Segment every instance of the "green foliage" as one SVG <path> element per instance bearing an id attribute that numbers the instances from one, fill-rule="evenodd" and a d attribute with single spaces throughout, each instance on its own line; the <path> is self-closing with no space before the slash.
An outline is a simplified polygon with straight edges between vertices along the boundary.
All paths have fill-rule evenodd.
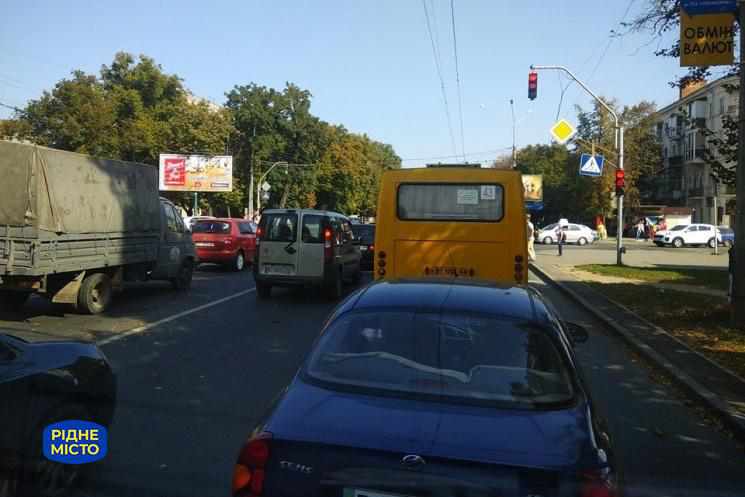
<path id="1" fill-rule="evenodd" d="M 548 145 L 531 145 L 519 150 L 517 156 L 518 169 L 524 174 L 543 174 L 544 209 L 542 216 L 545 222 L 553 222 L 562 216 L 590 223 L 596 215 L 609 216 L 615 211 L 612 196 L 617 155 L 615 148 L 614 122 L 606 109 L 597 104 L 592 112 L 577 108 L 577 131 L 572 150 L 556 144 Z M 649 177 L 661 160 L 660 148 L 650 131 L 655 108 L 653 104 L 644 101 L 630 107 L 625 107 L 618 115 L 626 128 L 625 135 L 626 201 L 631 208 L 638 207 L 640 199 L 638 185 L 642 178 Z M 596 153 L 604 153 L 606 161 L 602 176 L 598 178 L 585 177 L 578 174 L 580 153 L 591 153 L 593 141 L 596 146 Z M 610 102 L 612 108 L 616 103 Z"/>
<path id="2" fill-rule="evenodd" d="M 201 208 L 219 215 L 239 216 L 248 204 L 250 176 L 260 177 L 272 162 L 283 161 L 293 164 L 307 164 L 312 167 L 277 167 L 265 178 L 272 186 L 269 206 L 312 207 L 322 205 L 351 214 L 374 215 L 380 173 L 384 168 L 400 167 L 400 159 L 390 146 L 373 141 L 366 136 L 349 133 L 343 127 L 329 125 L 310 113 L 312 94 L 289 82 L 280 90 L 252 84 L 236 86 L 226 94 L 226 107 L 219 108 L 189 96 L 178 76 L 165 73 L 153 59 L 143 55 L 137 58 L 127 53 L 117 53 L 110 65 L 103 65 L 98 76 L 76 71 L 34 100 L 12 119 L 0 121 L 0 136 L 31 140 L 42 145 L 103 157 L 157 164 L 160 153 L 234 154 L 234 191 L 227 193 L 199 195 Z M 167 196 L 190 212 L 193 201 L 192 193 L 166 192 Z"/>

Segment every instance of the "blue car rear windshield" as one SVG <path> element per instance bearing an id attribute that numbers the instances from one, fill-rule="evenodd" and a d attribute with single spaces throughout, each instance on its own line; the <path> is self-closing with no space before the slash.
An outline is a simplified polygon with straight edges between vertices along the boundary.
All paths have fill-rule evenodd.
<path id="1" fill-rule="evenodd" d="M 384 312 L 352 312 L 330 324 L 307 363 L 305 374 L 312 379 L 334 385 L 388 391 L 415 396 L 434 396 L 455 400 L 490 402 L 525 407 L 569 402 L 574 398 L 573 384 L 567 367 L 554 343 L 545 331 L 533 325 L 481 316 L 454 314 L 434 314 L 396 311 Z"/>

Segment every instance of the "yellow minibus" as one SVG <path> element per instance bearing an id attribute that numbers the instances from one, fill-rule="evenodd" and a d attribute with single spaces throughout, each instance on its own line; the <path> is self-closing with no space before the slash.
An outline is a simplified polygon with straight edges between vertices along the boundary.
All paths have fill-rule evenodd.
<path id="1" fill-rule="evenodd" d="M 526 213 L 521 175 L 518 171 L 471 167 L 427 167 L 385 171 L 382 177 L 376 220 L 374 278 L 380 279 L 419 278 L 423 277 L 466 278 L 500 282 L 526 284 L 528 274 Z"/>

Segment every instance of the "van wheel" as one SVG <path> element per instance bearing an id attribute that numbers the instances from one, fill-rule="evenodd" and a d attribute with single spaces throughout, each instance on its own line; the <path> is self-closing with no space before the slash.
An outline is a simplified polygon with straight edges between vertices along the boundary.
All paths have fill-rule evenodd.
<path id="1" fill-rule="evenodd" d="M 0 294 L 0 310 L 11 312 L 20 312 L 31 294 L 27 292 L 3 291 Z"/>
<path id="2" fill-rule="evenodd" d="M 683 239 L 681 238 L 675 238 L 672 243 L 673 247 L 678 248 L 682 248 L 684 244 Z"/>
<path id="3" fill-rule="evenodd" d="M 267 299 L 271 297 L 271 285 L 266 283 L 256 282 L 256 290 L 257 296 L 261 299 Z"/>
<path id="4" fill-rule="evenodd" d="M 580 237 L 577 242 L 579 246 L 583 246 L 587 244 L 587 239 L 583 237 Z"/>
<path id="5" fill-rule="evenodd" d="M 243 251 L 239 251 L 236 255 L 233 261 L 232 265 L 232 269 L 237 272 L 242 272 L 245 268 L 245 257 Z"/>
<path id="6" fill-rule="evenodd" d="M 342 297 L 343 289 L 343 284 L 341 271 L 337 271 L 333 281 L 329 284 L 326 290 L 327 296 L 329 299 L 336 300 Z"/>
<path id="7" fill-rule="evenodd" d="M 77 308 L 81 312 L 89 314 L 97 314 L 103 312 L 110 304 L 113 290 L 111 280 L 105 273 L 92 273 L 85 277 L 78 291 Z"/>
<path id="8" fill-rule="evenodd" d="M 171 279 L 171 283 L 174 290 L 183 291 L 189 290 L 191 286 L 193 274 L 193 263 L 189 260 L 185 260 L 182 264 L 180 268 L 176 277 Z"/>

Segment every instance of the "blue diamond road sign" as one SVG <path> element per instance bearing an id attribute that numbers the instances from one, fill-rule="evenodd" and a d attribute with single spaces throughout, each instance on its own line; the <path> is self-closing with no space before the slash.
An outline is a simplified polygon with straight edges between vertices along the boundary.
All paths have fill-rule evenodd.
<path id="1" fill-rule="evenodd" d="M 726 13 L 735 13 L 737 9 L 736 0 L 681 0 L 681 8 L 690 16 L 707 14 Z"/>
<path id="2" fill-rule="evenodd" d="M 604 159 L 603 155 L 581 154 L 579 173 L 580 175 L 596 177 L 601 176 L 603 167 Z"/>

